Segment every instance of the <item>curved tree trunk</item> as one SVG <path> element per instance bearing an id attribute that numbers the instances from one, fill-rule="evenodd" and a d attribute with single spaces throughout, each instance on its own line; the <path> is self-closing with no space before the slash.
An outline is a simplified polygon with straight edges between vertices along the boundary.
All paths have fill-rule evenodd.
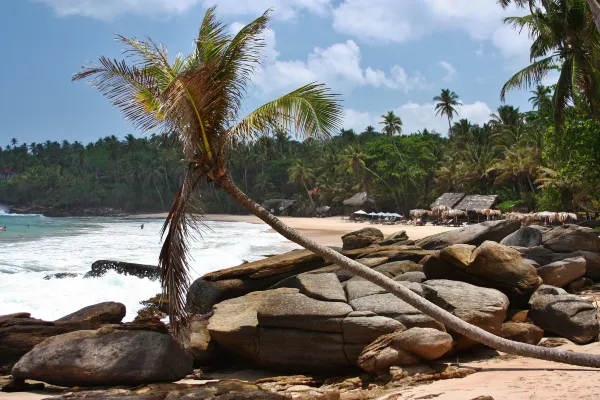
<path id="1" fill-rule="evenodd" d="M 425 314 L 442 323 L 448 328 L 469 338 L 493 348 L 507 353 L 580 366 L 600 368 L 600 355 L 563 351 L 511 341 L 494 335 L 478 327 L 471 325 L 418 295 L 384 275 L 365 266 L 325 246 L 319 244 L 288 226 L 251 199 L 232 183 L 227 175 L 219 181 L 220 186 L 239 203 L 270 226 L 284 237 L 323 257 L 327 260 L 367 280 L 380 286 Z"/>
<path id="2" fill-rule="evenodd" d="M 309 198 L 310 202 L 312 206 L 316 213 L 316 207 L 311 195 L 304 180 L 302 178 L 302 182 L 305 189 Z"/>

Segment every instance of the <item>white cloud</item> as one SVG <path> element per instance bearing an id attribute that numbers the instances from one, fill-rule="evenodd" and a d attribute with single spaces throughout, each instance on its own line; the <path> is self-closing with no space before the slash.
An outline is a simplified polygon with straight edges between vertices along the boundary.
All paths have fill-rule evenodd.
<path id="1" fill-rule="evenodd" d="M 431 88 L 431 86 L 419 71 L 409 74 L 399 65 L 393 65 L 388 72 L 370 67 L 362 68 L 361 63 L 361 54 L 359 46 L 352 40 L 334 44 L 326 48 L 317 47 L 308 55 L 306 60 L 279 60 L 274 47 L 275 39 L 274 34 L 267 41 L 267 53 L 271 54 L 270 60 L 264 64 L 255 77 L 253 82 L 264 92 L 271 92 L 294 88 L 314 81 L 325 82 L 331 87 L 337 90 L 350 91 L 356 87 L 367 86 L 399 90 L 406 92 L 417 89 Z"/>
<path id="2" fill-rule="evenodd" d="M 479 57 L 483 57 L 484 53 L 484 48 L 483 43 L 480 43 L 480 45 L 478 49 L 477 51 L 476 49 L 476 55 Z"/>
<path id="3" fill-rule="evenodd" d="M 527 50 L 528 39 L 525 34 L 515 43 L 516 32 L 508 33 L 509 28 L 504 26 L 503 18 L 507 16 L 522 15 L 525 11 L 511 7 L 505 10 L 497 4 L 497 0 L 424 0 L 420 1 L 408 0 L 343 0 L 333 11 L 333 25 L 336 30 L 369 42 L 386 43 L 401 43 L 417 39 L 432 33 L 454 30 L 465 31 L 475 40 L 491 40 L 494 46 L 498 47 L 504 56 L 513 57 Z M 482 49 L 477 51 L 477 55 L 483 55 Z"/>
<path id="4" fill-rule="evenodd" d="M 452 80 L 454 76 L 457 72 L 455 67 L 453 65 L 446 61 L 441 61 L 437 64 L 441 67 L 446 71 L 446 76 L 442 79 L 447 82 L 448 82 Z"/>
<path id="5" fill-rule="evenodd" d="M 213 0 L 33 0 L 46 4 L 54 9 L 59 16 L 79 15 L 104 20 L 109 20 L 117 16 L 127 14 L 150 15 L 161 15 L 180 14 L 197 5 L 207 8 L 217 3 L 219 13 L 233 15 L 244 15 L 248 14 L 258 16 L 269 8 L 274 8 L 273 16 L 278 19 L 285 20 L 293 18 L 302 11 L 306 11 L 321 15 L 325 15 L 329 9 L 330 0 L 221 0 L 217 2 Z"/>
<path id="6" fill-rule="evenodd" d="M 403 132 L 406 134 L 413 133 L 425 129 L 438 132 L 445 135 L 448 130 L 448 120 L 435 115 L 435 105 L 432 103 L 427 103 L 421 104 L 409 101 L 391 110 L 403 120 Z M 376 129 L 380 129 L 379 121 L 381 120 L 381 115 L 385 114 L 388 110 L 383 110 L 377 113 L 371 112 L 363 112 L 352 109 L 347 109 L 344 123 L 344 127 L 348 129 L 352 128 L 359 132 L 369 125 L 376 127 Z M 482 124 L 488 121 L 492 111 L 486 103 L 479 101 L 473 103 L 467 104 L 457 107 L 458 115 L 454 120 L 465 118 L 474 123 Z"/>

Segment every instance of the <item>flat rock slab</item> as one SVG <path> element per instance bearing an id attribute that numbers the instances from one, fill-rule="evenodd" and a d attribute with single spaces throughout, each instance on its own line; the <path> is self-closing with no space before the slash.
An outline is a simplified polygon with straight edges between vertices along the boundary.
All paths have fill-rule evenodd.
<path id="1" fill-rule="evenodd" d="M 112 302 L 104 302 L 83 308 L 75 312 L 56 320 L 56 322 L 93 322 L 109 324 L 116 324 L 120 323 L 126 314 L 126 307 L 122 303 Z"/>
<path id="2" fill-rule="evenodd" d="M 269 296 L 258 306 L 257 315 L 259 326 L 266 327 L 291 328 L 309 330 L 328 332 L 342 332 L 342 320 L 354 310 L 347 303 L 337 302 L 329 302 L 316 300 L 299 293 L 281 293 Z"/>
<path id="3" fill-rule="evenodd" d="M 371 227 L 367 227 L 353 232 L 348 233 L 342 236 L 343 248 L 345 250 L 351 250 L 363 248 L 375 243 L 381 242 L 384 238 L 383 233 L 379 229 Z"/>
<path id="4" fill-rule="evenodd" d="M 132 385 L 166 381 L 171 382 L 181 379 L 192 372 L 192 358 L 168 335 L 145 331 L 125 331 L 102 328 L 97 330 L 78 331 L 52 337 L 39 344 L 19 360 L 12 370 L 12 374 L 15 378 L 37 380 L 60 386 L 85 386 Z"/>
<path id="5" fill-rule="evenodd" d="M 351 312 L 343 321 L 343 334 L 345 343 L 356 344 L 368 344 L 375 340 L 382 335 L 407 329 L 404 325 L 393 319 L 377 315 L 373 313 L 357 312 Z"/>
<path id="6" fill-rule="evenodd" d="M 309 297 L 319 300 L 328 301 L 337 301 L 346 302 L 346 296 L 343 288 L 337 276 L 333 273 L 323 273 L 321 274 L 302 274 L 297 277 L 298 287 L 302 293 Z"/>
<path id="7" fill-rule="evenodd" d="M 377 271 L 387 275 L 391 277 L 395 277 L 403 274 L 409 272 L 415 272 L 422 271 L 422 266 L 413 261 L 408 260 L 400 261 L 389 262 L 372 268 Z"/>
<path id="8" fill-rule="evenodd" d="M 543 233 L 543 245 L 553 251 L 558 252 L 571 252 L 575 250 L 579 250 L 600 253 L 600 238 L 598 233 L 594 232 L 592 228 L 581 227 L 576 225 L 561 225 Z"/>
<path id="9" fill-rule="evenodd" d="M 439 250 L 455 244 L 469 244 L 477 246 L 481 244 L 485 241 L 494 241 L 499 242 L 507 236 L 520 228 L 520 222 L 508 220 L 499 220 L 497 221 L 488 221 L 466 227 L 456 230 L 449 231 L 430 236 L 417 241 L 416 244 L 426 250 Z"/>

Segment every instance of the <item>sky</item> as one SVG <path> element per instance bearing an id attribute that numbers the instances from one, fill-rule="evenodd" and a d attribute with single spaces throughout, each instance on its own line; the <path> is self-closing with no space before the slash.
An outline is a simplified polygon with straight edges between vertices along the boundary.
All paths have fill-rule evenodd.
<path id="1" fill-rule="evenodd" d="M 503 24 L 503 17 L 522 14 L 523 10 L 503 9 L 493 0 L 85 0 L 6 0 L 0 26 L 0 51 L 5 62 L 0 63 L 0 145 L 6 145 L 13 136 L 21 143 L 64 139 L 86 143 L 111 134 L 121 138 L 130 133 L 141 136 L 102 95 L 84 82 L 71 82 L 71 76 L 87 63 L 102 55 L 121 58 L 122 45 L 113 40 L 115 32 L 128 37 L 151 38 L 166 45 L 171 55 L 191 52 L 198 29 L 207 8 L 216 4 L 219 17 L 235 32 L 269 8 L 273 8 L 271 27 L 267 32 L 263 65 L 253 78 L 245 108 L 251 110 L 271 99 L 312 81 L 322 82 L 341 95 L 345 111 L 344 127 L 361 132 L 369 124 L 380 130 L 381 115 L 392 109 L 404 121 L 403 133 L 427 129 L 447 134 L 448 121 L 435 115 L 433 99 L 444 87 L 457 93 L 463 103 L 458 117 L 483 124 L 500 104 L 500 89 L 508 78 L 527 64 L 530 41 L 526 32 L 520 33 Z M 506 103 L 530 110 L 528 91 L 516 91 L 507 96 Z M 552 76 L 544 83 L 552 83 Z"/>

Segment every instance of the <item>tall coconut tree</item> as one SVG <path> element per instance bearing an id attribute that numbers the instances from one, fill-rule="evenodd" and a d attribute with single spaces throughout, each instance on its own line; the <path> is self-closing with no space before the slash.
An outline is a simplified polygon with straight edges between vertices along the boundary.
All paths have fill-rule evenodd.
<path id="1" fill-rule="evenodd" d="M 533 91 L 530 92 L 532 96 L 527 100 L 532 104 L 533 108 L 539 111 L 548 107 L 551 105 L 551 97 L 550 99 L 551 90 L 550 88 L 540 84 L 538 84 Z"/>
<path id="2" fill-rule="evenodd" d="M 304 165 L 300 162 L 296 162 L 288 171 L 290 182 L 304 187 L 313 209 L 317 209 L 316 208 L 314 201 L 307 185 L 308 184 L 312 185 L 315 181 L 316 177 L 312 169 Z"/>
<path id="3" fill-rule="evenodd" d="M 436 114 L 442 116 L 446 115 L 448 122 L 449 126 L 449 130 L 451 130 L 451 121 L 455 115 L 459 115 L 455 107 L 462 104 L 459 100 L 459 98 L 457 94 L 449 89 L 442 89 L 441 94 L 432 99 L 437 102 L 435 106 Z"/>
<path id="4" fill-rule="evenodd" d="M 234 36 L 215 16 L 215 8 L 207 10 L 197 38 L 195 50 L 187 57 L 178 55 L 170 63 L 166 48 L 153 42 L 143 42 L 118 36 L 119 40 L 129 48 L 126 60 L 116 61 L 101 56 L 98 64 L 89 66 L 72 78 L 78 80 L 92 78 L 92 83 L 117 106 L 132 123 L 143 130 L 165 129 L 176 134 L 182 146 L 185 177 L 163 227 L 164 243 L 159 256 L 162 286 L 169 299 L 169 316 L 173 335 L 179 340 L 185 339 L 187 321 L 185 307 L 186 291 L 189 285 L 188 238 L 191 229 L 197 229 L 198 212 L 197 203 L 200 180 L 210 181 L 226 192 L 236 201 L 288 239 L 359 276 L 382 287 L 422 312 L 441 322 L 451 330 L 499 350 L 519 355 L 600 368 L 600 356 L 560 351 L 506 340 L 467 323 L 382 274 L 344 256 L 335 250 L 319 244 L 289 227 L 250 198 L 233 183 L 225 166 L 229 147 L 233 138 L 250 140 L 283 128 L 301 137 L 330 135 L 339 129 L 343 114 L 338 98 L 322 85 L 314 83 L 306 85 L 265 104 L 244 117 L 239 116 L 247 85 L 260 60 L 260 51 L 264 45 L 264 33 L 269 20 L 269 11 L 244 27 Z"/>
<path id="5" fill-rule="evenodd" d="M 600 121 L 600 82 L 598 67 L 600 63 L 600 34 L 596 28 L 584 0 L 549 0 L 544 2 L 543 8 L 532 8 L 531 14 L 525 16 L 505 18 L 505 23 L 520 31 L 526 29 L 533 40 L 530 50 L 531 64 L 513 75 L 505 84 L 501 92 L 502 101 L 508 91 L 517 88 L 530 88 L 541 83 L 542 79 L 551 71 L 559 69 L 560 73 L 552 101 L 555 124 L 559 128 L 566 107 L 573 102 L 584 108 L 592 115 Z"/>
<path id="6" fill-rule="evenodd" d="M 394 111 L 388 111 L 388 113 L 381 116 L 382 120 L 378 123 L 385 126 L 382 129 L 382 133 L 389 137 L 393 136 L 402 132 L 402 127 L 403 123 L 400 117 L 395 115 Z"/>

